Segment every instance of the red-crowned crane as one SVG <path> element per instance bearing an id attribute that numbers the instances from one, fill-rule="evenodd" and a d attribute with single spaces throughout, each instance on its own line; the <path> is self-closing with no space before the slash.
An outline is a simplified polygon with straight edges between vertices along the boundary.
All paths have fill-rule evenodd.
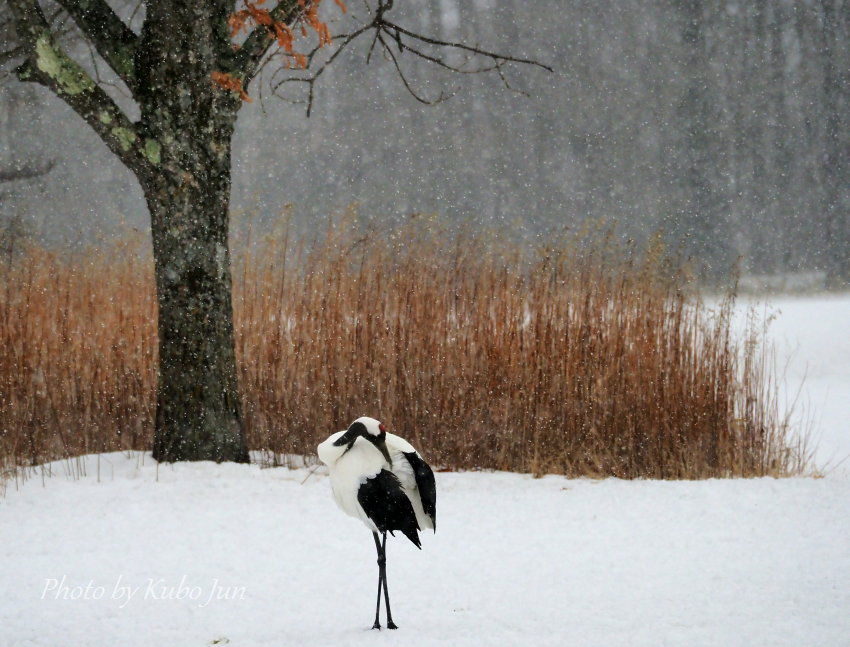
<path id="1" fill-rule="evenodd" d="M 345 513 L 361 520 L 372 531 L 378 555 L 379 574 L 376 613 L 373 629 L 381 629 L 379 619 L 382 589 L 386 604 L 387 628 L 396 630 L 391 614 L 386 575 L 386 533 L 400 530 L 416 547 L 422 549 L 417 531 L 436 528 L 436 486 L 433 472 L 412 445 L 403 439 L 387 432 L 384 425 L 371 417 L 360 417 L 351 424 L 347 430 L 337 432 L 318 446 L 318 457 L 328 466 L 334 501 Z"/>

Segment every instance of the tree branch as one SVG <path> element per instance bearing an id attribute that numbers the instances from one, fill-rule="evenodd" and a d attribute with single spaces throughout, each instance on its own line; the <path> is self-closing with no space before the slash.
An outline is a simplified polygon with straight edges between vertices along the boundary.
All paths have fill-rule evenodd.
<path id="1" fill-rule="evenodd" d="M 510 63 L 535 66 L 550 72 L 554 71 L 552 67 L 533 59 L 516 57 L 457 42 L 440 40 L 414 32 L 386 19 L 383 15 L 392 8 L 393 0 L 379 0 L 378 8 L 370 26 L 376 31 L 369 53 L 369 57 L 378 42 L 385 55 L 392 63 L 406 89 L 418 102 L 428 104 L 440 103 L 450 97 L 441 92 L 435 99 L 427 99 L 415 90 L 401 67 L 398 57 L 406 51 L 419 59 L 455 73 L 472 74 L 496 72 L 506 89 L 523 94 L 527 94 L 512 87 L 504 73 L 505 66 Z M 460 64 L 450 62 L 445 58 L 423 51 L 418 47 L 433 47 L 445 50 L 456 50 L 466 54 L 467 58 Z M 467 64 L 471 58 L 489 59 L 489 64 L 470 68 Z M 399 54 L 392 51 L 390 43 L 395 43 Z"/>
<path id="2" fill-rule="evenodd" d="M 511 86 L 504 70 L 510 64 L 532 65 L 553 73 L 553 68 L 536 60 L 512 56 L 457 42 L 446 41 L 419 34 L 386 19 L 385 15 L 393 8 L 394 0 L 379 0 L 373 12 L 368 3 L 366 5 L 372 16 L 370 21 L 351 33 L 333 37 L 333 42 L 342 39 L 341 45 L 309 76 L 292 76 L 276 81 L 272 77 L 272 91 L 279 97 L 278 91 L 285 85 L 293 83 L 307 85 L 307 117 L 311 113 L 314 97 L 315 84 L 326 69 L 351 42 L 364 33 L 373 32 L 366 59 L 367 65 L 377 47 L 392 65 L 405 88 L 414 99 L 423 104 L 432 105 L 449 99 L 452 95 L 441 91 L 438 96 L 430 98 L 415 88 L 409 76 L 402 68 L 400 56 L 406 51 L 416 58 L 454 73 L 469 74 L 496 73 L 507 90 L 522 94 L 526 93 Z M 451 62 L 442 56 L 425 50 L 427 48 L 437 48 L 441 50 L 456 50 L 466 55 L 462 63 Z M 307 55 L 307 70 L 312 65 L 314 57 L 322 47 L 317 47 Z M 479 64 L 473 67 L 467 63 L 477 60 Z M 398 51 L 392 50 L 394 44 Z"/>
<path id="3" fill-rule="evenodd" d="M 0 21 L 0 38 L 3 42 L 2 48 L 0 48 L 0 69 L 7 64 L 23 57 L 24 52 L 24 48 L 18 41 L 13 29 L 14 25 L 14 21 L 13 17 L 7 14 Z M 66 30 L 62 24 L 56 25 L 57 18 L 65 12 L 60 8 L 56 8 L 53 14 L 47 17 L 48 22 L 52 27 L 57 37 L 63 36 Z"/>
<path id="4" fill-rule="evenodd" d="M 399 77 L 409 94 L 418 102 L 427 105 L 434 105 L 442 102 L 448 99 L 452 95 L 447 95 L 441 91 L 438 97 L 432 99 L 428 99 L 416 92 L 407 78 L 400 65 L 396 56 L 390 47 L 386 42 L 380 32 L 378 32 L 377 39 L 380 43 L 385 53 L 391 61 Z M 422 57 L 429 61 L 427 57 Z"/>
<path id="5" fill-rule="evenodd" d="M 104 0 L 55 0 L 59 5 L 65 9 L 98 53 L 127 85 L 134 92 L 136 84 L 136 78 L 134 64 L 134 56 L 138 38 L 128 26 L 118 17 Z"/>
<path id="6" fill-rule="evenodd" d="M 18 78 L 22 81 L 39 83 L 50 90 L 69 105 L 99 136 L 107 146 L 123 163 L 140 176 L 147 175 L 153 166 L 159 163 L 160 144 L 154 140 L 142 138 L 134 125 L 103 89 L 97 85 L 81 66 L 70 58 L 57 44 L 37 0 L 7 0 L 15 20 L 16 31 L 26 60 L 17 69 Z"/>
<path id="7" fill-rule="evenodd" d="M 30 179 L 43 176 L 49 173 L 55 165 L 55 161 L 53 160 L 39 166 L 33 163 L 27 163 L 7 168 L 0 168 L 0 183 L 11 182 L 21 180 Z"/>
<path id="8" fill-rule="evenodd" d="M 316 83 L 323 73 L 351 42 L 370 29 L 371 25 L 367 25 L 349 34 L 338 35 L 333 37 L 333 41 L 341 40 L 342 42 L 326 61 L 311 75 L 307 77 L 288 77 L 276 82 L 272 79 L 272 91 L 274 95 L 286 100 L 286 98 L 278 94 L 278 90 L 284 85 L 288 83 L 302 83 L 308 86 L 308 93 L 306 113 L 307 118 L 311 115 L 314 96 L 314 88 Z M 309 68 L 315 56 L 322 48 L 322 46 L 316 46 L 307 56 L 307 68 Z"/>
<path id="9" fill-rule="evenodd" d="M 236 53 L 232 57 L 233 70 L 242 80 L 242 87 L 246 88 L 257 72 L 264 57 L 275 40 L 273 32 L 263 25 L 257 25 Z M 305 7 L 310 4 L 311 0 L 305 0 L 303 4 L 296 0 L 280 0 L 270 14 L 271 18 L 276 22 L 282 22 L 289 26 L 293 25 L 303 14 Z"/>
<path id="10" fill-rule="evenodd" d="M 380 26 L 385 29 L 394 32 L 394 36 L 399 43 L 401 42 L 400 36 L 404 35 L 422 43 L 464 51 L 489 58 L 497 62 L 509 62 L 530 65 L 539 67 L 549 72 L 554 72 L 552 67 L 535 60 L 510 56 L 490 51 L 474 46 L 470 46 L 457 42 L 444 41 L 421 35 L 406 29 L 394 23 L 381 19 Z M 462 71 L 459 68 L 454 71 Z"/>
<path id="11" fill-rule="evenodd" d="M 23 49 L 19 44 L 18 46 L 14 46 L 7 50 L 0 51 L 0 67 L 13 60 L 17 58 L 23 54 Z"/>

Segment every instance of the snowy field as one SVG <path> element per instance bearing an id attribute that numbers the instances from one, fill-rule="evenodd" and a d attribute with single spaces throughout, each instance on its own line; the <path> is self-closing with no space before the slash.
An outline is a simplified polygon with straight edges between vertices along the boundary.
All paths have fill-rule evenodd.
<path id="1" fill-rule="evenodd" d="M 816 463 L 827 471 L 842 471 L 850 477 L 850 364 L 850 295 L 773 299 L 753 305 L 760 318 L 775 317 L 769 324 L 769 336 L 775 345 L 777 366 L 781 382 L 789 401 L 795 400 L 795 419 L 810 430 L 817 446 Z"/>
<path id="2" fill-rule="evenodd" d="M 388 545 L 388 579 L 398 632 L 371 631 L 377 576 L 373 540 L 363 526 L 336 510 L 323 472 L 202 463 L 159 467 L 145 455 L 113 454 L 85 459 L 85 477 L 78 477 L 83 462 L 53 465 L 54 476 L 10 484 L 0 503 L 0 645 L 84 646 L 300 645 L 402 645 L 661 646 L 850 646 L 850 476 L 845 463 L 821 478 L 673 482 L 577 481 L 499 473 L 438 474 L 438 534 L 425 534 L 421 553 L 400 535 Z M 776 301 L 768 310 L 782 312 L 772 326 L 790 390 L 806 375 L 803 400 L 821 438 L 818 460 L 836 463 L 850 452 L 850 346 L 846 335 L 850 297 Z"/>

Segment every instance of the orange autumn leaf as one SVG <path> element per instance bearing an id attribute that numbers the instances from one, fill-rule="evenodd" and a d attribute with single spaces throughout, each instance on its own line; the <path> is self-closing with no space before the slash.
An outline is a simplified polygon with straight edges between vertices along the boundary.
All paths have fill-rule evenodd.
<path id="1" fill-rule="evenodd" d="M 265 29 L 269 35 L 287 55 L 286 68 L 292 60 L 297 67 L 306 68 L 309 61 L 305 55 L 295 51 L 296 28 L 302 37 L 307 37 L 309 29 L 316 33 L 320 47 L 332 44 L 332 36 L 328 25 L 319 18 L 318 10 L 321 0 L 296 0 L 301 11 L 291 25 L 273 18 L 271 12 L 258 6 L 264 4 L 266 0 L 244 0 L 244 8 L 234 12 L 227 20 L 233 37 L 245 30 L 250 29 L 251 25 Z M 237 90 L 235 85 L 236 79 L 224 79 L 227 88 L 242 93 L 241 84 Z M 347 8 L 343 0 L 333 0 L 342 13 L 347 13 Z"/>
<path id="2" fill-rule="evenodd" d="M 252 102 L 252 100 L 242 86 L 242 81 L 228 73 L 222 72 L 218 70 L 214 70 L 211 74 L 212 81 L 221 88 L 239 94 L 241 100 L 247 102 Z"/>
<path id="3" fill-rule="evenodd" d="M 257 24 L 268 27 L 272 26 L 275 22 L 268 11 L 264 9 L 260 9 L 250 4 L 248 6 L 252 17 Z"/>
<path id="4" fill-rule="evenodd" d="M 275 37 L 277 42 L 280 47 L 289 53 L 293 53 L 293 47 L 294 35 L 290 27 L 281 22 L 275 22 L 273 26 L 274 27 Z"/>
<path id="5" fill-rule="evenodd" d="M 256 24 L 269 28 L 275 23 L 268 10 L 259 8 L 257 5 L 263 4 L 266 0 L 259 0 L 256 2 L 245 2 L 245 8 L 234 12 L 228 19 L 228 23 L 231 30 L 231 37 L 235 36 L 240 32 L 245 29 L 250 19 Z"/>
<path id="6" fill-rule="evenodd" d="M 247 21 L 250 17 L 250 13 L 244 10 L 240 10 L 230 15 L 228 19 L 228 24 L 231 31 L 231 37 L 235 36 L 244 29 Z"/>

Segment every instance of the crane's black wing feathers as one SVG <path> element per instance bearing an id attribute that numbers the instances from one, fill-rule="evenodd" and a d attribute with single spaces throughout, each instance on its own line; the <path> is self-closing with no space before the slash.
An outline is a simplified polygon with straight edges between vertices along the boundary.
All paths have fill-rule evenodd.
<path id="1" fill-rule="evenodd" d="M 421 545 L 418 535 L 419 528 L 413 508 L 398 479 L 392 472 L 382 469 L 379 473 L 368 479 L 360 486 L 357 496 L 358 501 L 367 515 L 381 532 L 400 530 L 415 545 L 421 549 Z"/>
<path id="2" fill-rule="evenodd" d="M 424 511 L 431 519 L 435 530 L 436 530 L 436 487 L 435 478 L 432 470 L 428 464 L 415 452 L 404 452 L 403 454 L 410 464 L 414 472 L 415 480 L 420 496 Z"/>

